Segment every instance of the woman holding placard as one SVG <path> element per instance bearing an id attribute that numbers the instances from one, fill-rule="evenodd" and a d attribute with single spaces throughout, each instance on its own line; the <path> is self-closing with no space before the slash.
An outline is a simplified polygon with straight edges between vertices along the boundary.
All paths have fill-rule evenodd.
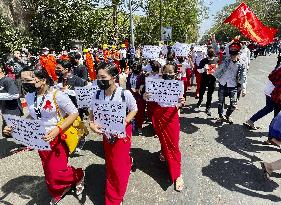
<path id="1" fill-rule="evenodd" d="M 42 69 L 43 70 L 37 70 L 33 72 L 29 70 L 22 71 L 21 76 L 23 83 L 23 88 L 27 91 L 26 100 L 29 113 L 28 119 L 29 118 L 43 121 L 44 123 L 47 134 L 42 138 L 46 141 L 49 142 L 51 146 L 51 150 L 38 151 L 42 164 L 44 170 L 45 178 L 48 190 L 52 197 L 50 204 L 53 205 L 58 203 L 66 193 L 70 190 L 72 186 L 76 186 L 76 194 L 80 195 L 84 188 L 84 174 L 81 168 L 75 168 L 68 165 L 69 150 L 64 140 L 62 139 L 63 131 L 67 129 L 75 120 L 78 116 L 78 111 L 68 96 L 59 91 L 58 92 L 51 87 L 52 83 L 52 80 L 49 76 L 46 70 Z M 54 101 L 56 99 L 59 108 L 63 113 L 68 115 L 60 126 L 57 126 L 59 119 Z M 8 134 L 12 132 L 11 128 L 5 127 L 4 131 Z M 56 91 L 56 97 L 54 94 Z"/>
<path id="2" fill-rule="evenodd" d="M 116 77 L 118 76 L 118 70 L 114 64 L 110 64 L 102 63 L 97 69 L 97 82 L 99 89 L 94 94 L 90 115 L 90 128 L 96 133 L 103 135 L 103 140 L 105 157 L 106 171 L 105 203 L 107 205 L 121 205 L 126 191 L 132 164 L 132 159 L 130 154 L 132 131 L 131 121 L 135 116 L 138 111 L 136 102 L 130 91 L 122 89 L 115 84 Z M 127 112 L 124 117 L 123 121 L 124 123 L 125 135 L 114 134 L 104 131 L 105 125 L 99 124 L 96 119 L 95 112 L 95 104 L 104 103 L 108 100 L 108 104 L 116 102 L 124 102 L 123 104 L 126 108 Z M 113 129 L 113 125 L 116 120 L 112 118 L 113 113 L 106 117 L 107 122 Z M 100 119 L 99 117 L 100 122 L 105 119 Z"/>
<path id="3" fill-rule="evenodd" d="M 179 99 L 179 103 L 164 103 L 160 102 L 156 104 L 153 108 L 153 113 L 152 120 L 156 133 L 159 138 L 161 145 L 161 152 L 164 158 L 167 162 L 170 175 L 173 183 L 174 183 L 176 191 L 182 191 L 184 187 L 184 182 L 181 173 L 181 153 L 179 147 L 180 125 L 178 111 L 179 106 L 184 105 L 185 101 L 181 94 L 181 96 Z M 169 63 L 164 66 L 163 71 L 162 78 L 165 80 L 175 80 L 177 73 L 177 66 L 172 63 Z M 144 93 L 144 100 L 149 100 L 150 96 L 149 93 Z"/>

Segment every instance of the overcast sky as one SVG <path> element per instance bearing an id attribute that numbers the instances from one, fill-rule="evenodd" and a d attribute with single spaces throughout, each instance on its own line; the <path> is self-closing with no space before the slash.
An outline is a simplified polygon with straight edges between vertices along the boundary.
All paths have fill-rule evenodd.
<path id="1" fill-rule="evenodd" d="M 207 30 L 210 29 L 214 22 L 213 21 L 216 14 L 218 12 L 225 6 L 237 2 L 234 0 L 205 0 L 205 4 L 209 9 L 209 19 L 204 20 L 201 25 L 200 28 L 200 37 L 202 37 Z"/>

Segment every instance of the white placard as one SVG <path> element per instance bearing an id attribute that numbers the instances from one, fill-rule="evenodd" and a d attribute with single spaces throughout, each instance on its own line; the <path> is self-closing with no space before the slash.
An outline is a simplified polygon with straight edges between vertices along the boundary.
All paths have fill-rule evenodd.
<path id="1" fill-rule="evenodd" d="M 190 46 L 187 44 L 185 44 L 177 42 L 177 43 L 174 44 L 172 48 L 175 53 L 176 56 L 180 56 L 187 57 L 189 53 L 190 49 Z"/>
<path id="2" fill-rule="evenodd" d="M 75 87 L 76 98 L 77 100 L 78 108 L 88 108 L 92 105 L 91 104 L 94 92 L 98 89 L 98 86 L 94 83 L 88 86 L 82 87 Z"/>
<path id="3" fill-rule="evenodd" d="M 45 127 L 43 122 L 38 120 L 31 120 L 12 115 L 3 115 L 4 118 L 8 126 L 12 128 L 12 136 L 16 142 L 17 142 L 31 148 L 38 150 L 51 150 L 50 145 L 48 142 L 46 142 L 41 138 L 45 136 L 46 130 L 45 132 Z"/>
<path id="4" fill-rule="evenodd" d="M 149 93 L 149 101 L 159 102 L 164 103 L 178 103 L 179 98 L 183 92 L 183 82 L 181 81 L 175 80 L 171 80 L 155 79 L 147 77 L 145 80 L 146 92 Z"/>
<path id="5" fill-rule="evenodd" d="M 155 59 L 159 58 L 160 53 L 161 51 L 161 47 L 159 46 L 153 46 L 145 45 L 143 48 L 142 53 L 143 51 L 143 58 L 148 59 Z"/>
<path id="6" fill-rule="evenodd" d="M 126 135 L 125 128 L 126 108 L 126 103 L 124 102 L 109 101 L 99 100 L 95 100 L 93 103 L 92 108 L 94 117 L 94 121 L 101 126 L 104 133 L 118 135 L 121 137 L 125 137 Z"/>
<path id="7" fill-rule="evenodd" d="M 163 55 L 167 55 L 168 51 L 168 46 L 166 45 L 164 45 L 161 47 L 161 51 Z"/>

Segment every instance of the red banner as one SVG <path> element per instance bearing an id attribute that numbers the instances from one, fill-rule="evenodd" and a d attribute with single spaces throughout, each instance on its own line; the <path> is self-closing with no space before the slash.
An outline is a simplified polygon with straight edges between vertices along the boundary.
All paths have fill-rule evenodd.
<path id="1" fill-rule="evenodd" d="M 265 26 L 252 11 L 243 1 L 237 8 L 224 22 L 225 23 L 229 23 L 238 28 L 243 35 L 244 35 L 253 41 L 258 43 L 260 45 L 264 46 L 273 42 L 278 29 L 273 28 Z"/>

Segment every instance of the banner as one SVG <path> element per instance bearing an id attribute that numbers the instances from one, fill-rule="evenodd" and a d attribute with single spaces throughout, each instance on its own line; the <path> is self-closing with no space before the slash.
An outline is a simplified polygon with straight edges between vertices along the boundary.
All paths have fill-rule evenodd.
<path id="1" fill-rule="evenodd" d="M 95 82 L 92 84 L 88 86 L 82 87 L 75 87 L 76 98 L 77 100 L 78 108 L 89 108 L 91 106 L 93 94 L 98 88 L 98 87 Z"/>
<path id="2" fill-rule="evenodd" d="M 120 135 L 120 137 L 125 137 L 126 135 L 125 128 L 126 108 L 126 103 L 124 102 L 109 101 L 99 100 L 95 100 L 93 104 L 92 110 L 93 110 L 94 121 L 102 127 L 102 131 L 105 133 L 109 134 Z"/>
<path id="3" fill-rule="evenodd" d="M 142 53 L 143 51 L 143 58 L 148 59 L 155 59 L 159 58 L 160 53 L 161 51 L 161 47 L 159 46 L 155 46 L 145 45 L 143 48 Z"/>
<path id="4" fill-rule="evenodd" d="M 184 44 L 182 43 L 176 42 L 173 46 L 172 48 L 175 53 L 176 56 L 180 56 L 187 57 L 190 51 L 190 46 L 188 44 Z"/>
<path id="5" fill-rule="evenodd" d="M 46 130 L 45 132 L 45 127 L 42 121 L 38 120 L 31 120 L 12 115 L 3 115 L 4 119 L 8 126 L 12 128 L 12 136 L 16 142 L 36 150 L 51 150 L 50 145 L 48 142 L 46 142 L 41 138 L 45 136 Z"/>
<path id="6" fill-rule="evenodd" d="M 173 80 L 154 79 L 152 78 L 146 77 L 145 82 L 146 92 L 149 93 L 149 99 L 148 101 L 158 102 L 167 103 L 178 103 L 179 98 L 183 93 L 184 88 L 183 85 L 183 81 Z"/>

